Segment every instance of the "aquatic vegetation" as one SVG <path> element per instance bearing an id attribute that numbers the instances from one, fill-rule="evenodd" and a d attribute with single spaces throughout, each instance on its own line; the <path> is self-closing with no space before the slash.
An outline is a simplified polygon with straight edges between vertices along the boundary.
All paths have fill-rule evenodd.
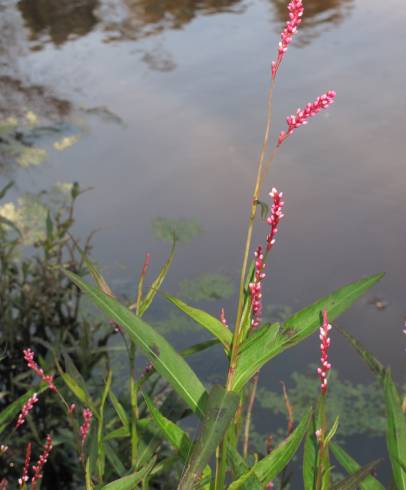
<path id="1" fill-rule="evenodd" d="M 70 449 L 77 467 L 75 475 L 86 489 L 165 488 L 165 476 L 174 474 L 178 490 L 206 489 L 204 490 L 287 488 L 290 479 L 288 465 L 302 466 L 303 489 L 322 490 L 353 488 L 384 488 L 375 471 L 379 461 L 373 461 L 363 467 L 337 443 L 341 427 L 340 416 L 332 417 L 334 378 L 331 371 L 330 336 L 339 332 L 349 341 L 374 374 L 383 396 L 385 432 L 394 485 L 399 490 L 406 490 L 406 424 L 399 389 L 392 378 L 392 374 L 348 332 L 335 324 L 335 320 L 384 276 L 380 273 L 350 283 L 323 297 L 280 322 L 264 322 L 263 281 L 269 276 L 267 266 L 279 231 L 284 205 L 282 193 L 273 188 L 270 194 L 272 205 L 263 230 L 264 245 L 252 243 L 259 210 L 263 212 L 267 205 L 261 201 L 264 179 L 284 142 L 312 117 L 333 104 L 336 94 L 330 90 L 287 118 L 288 129 L 275 134 L 271 131 L 273 90 L 288 46 L 301 22 L 303 7 L 302 0 L 293 0 L 288 4 L 289 16 L 279 44 L 277 61 L 272 64 L 267 120 L 250 207 L 235 315 L 226 314 L 222 304 L 217 317 L 161 290 L 179 242 L 188 242 L 203 231 L 194 221 L 158 218 L 153 225 L 156 237 L 172 244 L 167 260 L 155 277 L 150 281 L 150 265 L 154 258 L 147 252 L 139 277 L 134 300 L 125 302 L 116 293 L 89 257 L 89 243 L 83 249 L 68 233 L 73 221 L 73 203 L 80 193 L 77 185 L 71 188 L 67 215 L 46 213 L 45 234 L 40 245 L 44 250 L 46 274 L 54 274 L 52 288 L 63 283 L 61 277 L 66 276 L 68 296 L 53 302 L 47 297 L 47 314 L 59 312 L 74 304 L 67 317 L 75 322 L 67 328 L 64 317 L 56 325 L 30 322 L 23 332 L 24 351 L 20 355 L 28 364 L 29 372 L 22 371 L 25 391 L 16 393 L 0 416 L 0 433 L 5 434 L 3 447 L 11 447 L 15 440 L 14 421 L 23 431 L 29 424 L 28 438 L 36 434 L 36 420 L 41 416 L 40 403 L 48 403 L 56 413 L 51 423 L 44 422 L 40 431 L 48 436 L 30 482 L 28 471 L 32 441 L 28 441 L 20 485 L 34 488 L 51 461 L 58 447 L 50 453 L 57 438 Z M 321 356 L 320 366 L 313 370 L 314 387 L 304 392 L 309 398 L 304 405 L 294 397 L 302 394 L 283 387 L 282 403 L 287 415 L 287 430 L 276 446 L 268 436 L 265 454 L 251 452 L 252 415 L 257 398 L 261 369 L 275 358 L 317 333 Z M 159 294 L 210 335 L 210 339 L 177 351 L 145 316 Z M 221 347 L 225 368 L 222 382 L 207 386 L 186 359 L 214 346 Z M 82 293 L 103 313 L 109 322 L 102 326 L 78 320 Z M 118 377 L 108 356 L 110 336 L 120 347 L 127 375 Z M 16 208 L 9 207 L 0 227 L 4 234 L 19 232 Z M 204 299 L 213 294 L 205 278 L 202 285 L 184 287 L 196 298 Z M 332 474 L 335 459 L 348 474 L 335 483 Z M 224 299 L 228 288 L 217 279 L 214 297 Z M 20 341 L 8 330 L 14 356 L 18 358 Z M 194 440 L 185 428 L 185 418 L 196 428 Z M 9 311 L 8 326 L 15 326 L 14 301 Z M 39 364 L 34 359 L 34 352 L 42 348 Z M 86 272 L 92 277 L 92 284 L 84 279 Z M 33 373 L 39 378 L 35 383 L 31 378 Z M 263 409 L 267 400 L 262 393 Z M 299 449 L 304 442 L 303 457 Z"/>

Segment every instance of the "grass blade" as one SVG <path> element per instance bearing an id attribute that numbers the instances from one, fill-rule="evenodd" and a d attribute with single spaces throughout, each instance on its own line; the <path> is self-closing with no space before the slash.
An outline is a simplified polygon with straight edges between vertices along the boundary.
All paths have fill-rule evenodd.
<path id="1" fill-rule="evenodd" d="M 406 472 L 405 468 L 406 460 L 406 423 L 405 416 L 402 410 L 401 401 L 397 388 L 392 379 L 390 370 L 388 370 L 384 382 L 385 401 L 387 414 L 387 427 L 386 440 L 392 468 L 393 477 L 397 490 L 406 490 Z"/>

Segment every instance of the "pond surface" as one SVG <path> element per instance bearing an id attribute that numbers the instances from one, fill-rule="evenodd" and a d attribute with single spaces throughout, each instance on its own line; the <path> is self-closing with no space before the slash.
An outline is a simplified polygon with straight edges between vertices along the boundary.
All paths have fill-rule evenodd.
<path id="1" fill-rule="evenodd" d="M 4 164 L 1 180 L 16 179 L 18 193 L 46 188 L 57 182 L 79 181 L 82 187 L 94 188 L 79 200 L 76 232 L 83 237 L 97 227 L 94 254 L 117 289 L 128 292 L 138 275 L 146 251 L 152 252 L 152 273 L 163 263 L 167 247 L 153 238 L 150 221 L 158 216 L 197 220 L 205 232 L 189 244 L 181 245 L 165 289 L 178 294 L 181 282 L 209 273 L 225 275 L 237 286 L 251 194 L 263 131 L 271 62 L 275 57 L 278 38 L 286 17 L 286 2 L 279 0 L 34 0 L 0 1 L 0 114 L 2 118 L 24 111 L 32 111 L 49 124 L 57 124 L 65 136 L 78 136 L 79 142 L 62 152 L 53 150 L 49 134 L 42 137 L 42 145 L 49 150 L 49 158 L 41 165 L 27 170 Z M 339 321 L 354 333 L 385 363 L 391 365 L 398 380 L 404 382 L 406 337 L 402 334 L 406 279 L 405 246 L 406 169 L 404 132 L 406 107 L 405 88 L 406 9 L 403 0 L 306 0 L 304 22 L 282 65 L 275 91 L 274 128 L 278 132 L 285 127 L 285 117 L 330 88 L 338 92 L 335 104 L 293 135 L 284 145 L 272 167 L 265 189 L 274 186 L 285 193 L 286 205 L 264 290 L 265 301 L 279 311 L 296 310 L 346 283 L 375 272 L 386 271 L 386 277 L 365 300 L 360 302 Z M 262 384 L 279 390 L 279 379 L 286 379 L 292 371 L 304 371 L 318 360 L 318 343 L 314 336 L 292 354 L 283 355 L 261 372 Z M 333 335 L 332 362 L 343 378 L 357 382 L 371 379 L 365 367 L 338 335 Z M 194 367 L 213 380 L 224 367 L 221 350 L 213 351 L 210 364 L 202 354 L 194 358 Z M 223 305 L 231 322 L 235 305 L 232 298 L 199 302 L 216 315 Z M 354 439 L 360 461 L 380 455 L 380 449 Z M 258 410 L 257 430 L 264 431 L 271 425 L 271 414 Z M 172 333 L 179 346 L 190 343 L 190 333 Z M 266 227 L 258 225 L 255 242 L 265 239 Z"/>

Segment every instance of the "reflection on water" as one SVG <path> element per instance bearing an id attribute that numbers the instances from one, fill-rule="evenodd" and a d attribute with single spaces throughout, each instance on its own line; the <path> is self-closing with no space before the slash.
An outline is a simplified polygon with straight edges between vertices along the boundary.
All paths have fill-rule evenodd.
<path id="1" fill-rule="evenodd" d="M 30 30 L 32 40 L 36 40 L 44 35 L 49 37 L 52 42 L 57 45 L 62 44 L 72 37 L 82 36 L 92 31 L 97 22 L 97 18 L 94 12 L 98 4 L 98 0 L 22 0 L 18 3 L 18 7 L 25 21 L 26 25 Z"/>
<path id="2" fill-rule="evenodd" d="M 321 32 L 331 25 L 338 25 L 346 19 L 351 12 L 354 4 L 354 0 L 305 0 L 305 7 L 303 19 L 295 41 L 299 44 L 303 45 L 309 43 L 311 40 L 320 35 Z M 270 0 L 273 8 L 274 13 L 280 23 L 285 23 L 287 16 L 287 4 L 286 0 Z"/>
<path id="3" fill-rule="evenodd" d="M 107 35 L 106 41 L 129 40 L 136 40 L 172 29 L 181 29 L 198 16 L 218 14 L 227 12 L 240 13 L 244 12 L 247 6 L 244 0 L 164 0 L 160 1 L 140 0 L 120 0 L 19 0 L 18 7 L 31 34 L 31 40 L 44 42 L 49 40 L 56 45 L 60 45 L 72 38 L 85 35 L 92 31 L 96 26 L 100 26 Z M 299 43 L 306 43 L 319 34 L 328 25 L 336 25 L 343 21 L 350 13 L 354 0 L 307 0 L 303 22 L 298 39 Z M 274 15 L 282 24 L 287 19 L 287 0 L 271 0 Z M 163 63 L 162 72 L 174 68 Z M 159 60 L 152 60 L 151 66 L 162 64 Z M 40 49 L 42 44 L 33 44 L 32 49 Z"/>

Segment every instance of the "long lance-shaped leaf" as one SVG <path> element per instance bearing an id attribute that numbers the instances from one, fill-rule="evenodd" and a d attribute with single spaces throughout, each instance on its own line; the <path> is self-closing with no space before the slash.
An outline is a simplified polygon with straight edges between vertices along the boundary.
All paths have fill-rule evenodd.
<path id="1" fill-rule="evenodd" d="M 351 475 L 355 473 L 361 469 L 361 466 L 340 446 L 335 443 L 331 443 L 330 447 L 334 456 L 343 468 Z M 385 487 L 375 478 L 371 475 L 368 475 L 359 485 L 360 490 L 385 490 Z"/>
<path id="2" fill-rule="evenodd" d="M 385 400 L 387 415 L 387 423 L 386 440 L 392 468 L 393 477 L 397 490 L 406 490 L 406 422 L 404 413 L 402 411 L 401 400 L 397 389 L 392 379 L 390 370 L 388 370 L 385 379 L 384 384 Z"/>
<path id="3" fill-rule="evenodd" d="M 94 303 L 101 309 L 114 321 L 127 331 L 130 337 L 144 352 L 156 369 L 171 385 L 178 394 L 192 410 L 202 417 L 204 413 L 204 404 L 207 397 L 207 393 L 203 385 L 195 373 L 182 357 L 175 351 L 171 345 L 148 324 L 135 315 L 117 301 L 96 288 L 88 284 L 75 274 L 65 270 L 65 272 L 74 283 L 90 296 Z"/>
<path id="4" fill-rule="evenodd" d="M 140 306 L 140 316 L 143 316 L 151 304 L 155 296 L 159 290 L 165 278 L 172 263 L 175 254 L 176 244 L 176 240 L 174 240 L 169 256 L 166 262 L 156 278 L 153 282 L 150 288 Z"/>
<path id="5" fill-rule="evenodd" d="M 252 377 L 269 359 L 269 353 L 274 349 L 276 344 L 282 345 L 283 340 L 281 336 L 278 340 L 278 333 L 281 326 L 277 323 L 270 325 L 266 325 L 256 332 L 241 345 L 237 365 L 233 388 L 236 391 L 240 391 Z"/>
<path id="6" fill-rule="evenodd" d="M 150 398 L 144 393 L 144 398 L 151 414 L 164 438 L 168 440 L 178 451 L 184 462 L 187 460 L 192 446 L 189 436 L 179 427 L 173 422 L 166 418 L 154 405 Z"/>
<path id="7" fill-rule="evenodd" d="M 342 327 L 336 326 L 336 328 L 346 339 L 354 348 L 360 356 L 366 363 L 370 369 L 378 378 L 382 383 L 384 380 L 386 371 L 383 365 L 377 360 L 373 354 L 369 352 L 361 342 L 346 330 Z"/>
<path id="8" fill-rule="evenodd" d="M 370 474 L 381 461 L 382 460 L 376 460 L 357 470 L 354 474 L 350 475 L 333 486 L 331 490 L 353 490 L 360 487 L 361 482 L 363 482 Z"/>
<path id="9" fill-rule="evenodd" d="M 270 348 L 260 356 L 258 356 L 254 366 L 250 367 L 248 360 L 244 360 L 244 356 L 250 356 L 252 359 L 255 348 L 253 344 L 250 349 L 242 352 L 238 362 L 233 387 L 234 391 L 240 391 L 257 370 L 274 357 L 289 348 L 296 345 L 309 336 L 319 328 L 320 324 L 320 313 L 326 308 L 329 320 L 332 321 L 345 311 L 369 289 L 377 283 L 383 276 L 382 272 L 381 274 L 373 275 L 350 284 L 339 289 L 327 296 L 318 300 L 313 304 L 301 310 L 286 321 L 283 327 Z"/>
<path id="10" fill-rule="evenodd" d="M 265 485 L 274 479 L 287 465 L 298 449 L 308 429 L 311 417 L 311 410 L 308 410 L 297 427 L 286 440 L 285 440 L 267 456 L 255 464 L 252 469 L 262 485 Z M 245 486 L 246 478 L 250 476 L 251 469 L 238 480 L 233 483 L 233 489 L 241 489 L 248 490 L 249 487 Z"/>
<path id="11" fill-rule="evenodd" d="M 103 486 L 101 490 L 131 490 L 136 487 L 138 483 L 142 481 L 151 471 L 155 463 L 155 458 L 153 458 L 148 465 L 139 471 L 131 475 L 123 477 L 104 486 Z"/>
<path id="12" fill-rule="evenodd" d="M 213 335 L 218 338 L 228 351 L 232 341 L 232 332 L 223 325 L 221 321 L 204 311 L 190 306 L 185 303 L 181 300 L 169 294 L 163 295 L 178 308 L 200 325 L 206 329 Z"/>
<path id="13" fill-rule="evenodd" d="M 184 472 L 177 490 L 190 490 L 193 488 L 211 457 L 222 440 L 235 414 L 240 397 L 235 392 L 227 391 L 222 387 L 216 384 L 212 389 L 209 395 L 206 412 L 200 427 L 198 436 L 194 444 L 186 465 Z"/>

